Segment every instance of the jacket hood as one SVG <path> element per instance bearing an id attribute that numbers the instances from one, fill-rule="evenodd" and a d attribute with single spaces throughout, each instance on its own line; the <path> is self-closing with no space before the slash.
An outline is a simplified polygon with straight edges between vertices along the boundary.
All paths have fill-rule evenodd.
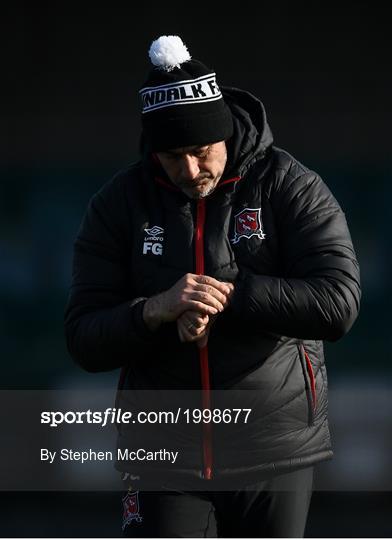
<path id="1" fill-rule="evenodd" d="M 234 126 L 234 134 L 227 143 L 228 149 L 228 163 L 226 169 L 225 177 L 230 176 L 243 176 L 251 165 L 256 161 L 262 159 L 273 144 L 273 136 L 267 121 L 266 111 L 262 102 L 252 94 L 246 91 L 231 87 L 221 86 L 221 90 L 225 100 L 232 113 Z"/>
<path id="2" fill-rule="evenodd" d="M 243 177 L 247 171 L 255 162 L 264 158 L 269 152 L 273 143 L 273 136 L 267 121 L 266 111 L 262 102 L 250 92 L 233 87 L 220 86 L 224 99 L 232 114 L 234 131 L 232 137 L 226 142 L 228 153 L 228 159 L 223 179 Z M 152 170 L 158 171 L 161 176 L 166 177 L 161 167 L 156 168 L 156 164 L 151 158 L 152 153 L 142 135 L 140 141 L 140 150 L 143 160 L 148 168 L 152 167 Z M 170 183 L 168 177 L 166 182 Z"/>

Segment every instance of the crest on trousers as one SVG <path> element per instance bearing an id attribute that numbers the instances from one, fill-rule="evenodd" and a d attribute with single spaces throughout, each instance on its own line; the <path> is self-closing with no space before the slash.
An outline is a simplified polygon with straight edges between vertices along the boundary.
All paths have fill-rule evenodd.
<path id="1" fill-rule="evenodd" d="M 261 208 L 256 209 L 246 208 L 237 213 L 234 217 L 234 236 L 231 241 L 231 242 L 235 244 L 242 238 L 251 238 L 252 236 L 256 236 L 261 239 L 265 239 L 265 234 L 262 229 L 261 216 Z"/>
<path id="2" fill-rule="evenodd" d="M 138 522 L 142 522 L 143 518 L 140 514 L 140 509 L 139 502 L 138 491 L 133 492 L 128 492 L 126 496 L 122 499 L 123 505 L 123 523 L 122 527 L 123 529 L 134 520 Z"/>

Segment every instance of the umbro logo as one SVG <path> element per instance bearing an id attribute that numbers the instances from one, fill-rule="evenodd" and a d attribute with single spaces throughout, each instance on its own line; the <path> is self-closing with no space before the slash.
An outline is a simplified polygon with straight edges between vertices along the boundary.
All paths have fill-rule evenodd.
<path id="1" fill-rule="evenodd" d="M 164 229 L 162 227 L 156 226 L 151 227 L 153 228 L 148 228 L 144 229 L 147 234 L 155 237 L 156 236 L 164 233 Z"/>
<path id="2" fill-rule="evenodd" d="M 163 247 L 164 233 L 164 229 L 161 227 L 156 225 L 152 227 L 144 229 L 145 234 L 143 246 L 143 255 L 150 253 L 154 255 L 162 255 Z"/>

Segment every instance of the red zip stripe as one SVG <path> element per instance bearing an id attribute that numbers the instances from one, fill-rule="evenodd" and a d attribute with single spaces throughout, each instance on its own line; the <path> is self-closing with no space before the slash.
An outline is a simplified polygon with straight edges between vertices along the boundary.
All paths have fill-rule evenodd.
<path id="1" fill-rule="evenodd" d="M 205 199 L 199 199 L 197 203 L 196 231 L 195 252 L 195 260 L 196 274 L 200 275 L 204 274 L 204 238 L 205 212 Z"/>
<path id="2" fill-rule="evenodd" d="M 208 347 L 206 346 L 199 350 L 202 386 L 202 409 L 211 409 L 210 379 L 209 375 L 208 354 Z M 212 424 L 203 422 L 203 453 L 204 473 L 203 475 L 205 479 L 210 480 L 212 476 Z"/>
<path id="3" fill-rule="evenodd" d="M 195 273 L 202 276 L 205 272 L 204 265 L 204 230 L 206 210 L 204 198 L 197 201 L 197 210 L 195 234 Z M 199 349 L 199 358 L 201 374 L 202 398 L 202 405 L 203 409 L 211 409 L 210 379 L 208 353 L 208 346 Z M 203 423 L 202 431 L 203 441 L 203 477 L 208 480 L 212 478 L 212 423 Z M 173 191 L 181 191 L 176 186 L 164 180 L 163 178 L 156 176 L 155 181 Z M 217 187 L 240 180 L 241 176 L 237 176 L 219 183 Z M 159 160 L 155 154 L 153 154 L 153 160 L 159 165 Z"/>
<path id="4" fill-rule="evenodd" d="M 241 179 L 241 177 L 239 176 L 229 179 L 225 180 L 224 181 L 219 183 L 218 186 L 219 187 L 226 184 L 230 183 L 235 182 Z"/>
<path id="5" fill-rule="evenodd" d="M 313 406 L 315 410 L 316 407 L 316 392 L 315 379 L 312 365 L 309 357 L 303 345 L 303 349 L 307 365 L 307 368 L 310 380 L 312 397 L 313 401 Z"/>
<path id="6" fill-rule="evenodd" d="M 196 274 L 200 275 L 204 274 L 204 235 L 205 215 L 206 211 L 205 206 L 205 199 L 200 199 L 197 203 L 196 230 L 195 231 L 195 260 Z M 208 345 L 199 349 L 199 357 L 201 374 L 202 394 L 202 407 L 210 409 L 211 400 L 210 391 L 210 380 L 208 356 Z M 211 479 L 212 475 L 212 424 L 203 422 L 202 426 L 203 434 L 203 475 L 205 479 Z"/>

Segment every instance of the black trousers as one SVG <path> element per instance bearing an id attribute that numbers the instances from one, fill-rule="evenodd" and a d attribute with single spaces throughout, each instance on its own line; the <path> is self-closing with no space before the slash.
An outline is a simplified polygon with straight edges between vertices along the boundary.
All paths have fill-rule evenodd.
<path id="1" fill-rule="evenodd" d="M 312 493 L 313 481 L 313 466 L 278 476 L 245 487 L 239 491 L 176 491 L 168 489 L 161 491 L 129 491 L 123 499 L 124 510 L 123 517 L 123 536 L 131 538 L 144 537 L 229 537 L 237 538 L 250 537 L 303 537 Z"/>

